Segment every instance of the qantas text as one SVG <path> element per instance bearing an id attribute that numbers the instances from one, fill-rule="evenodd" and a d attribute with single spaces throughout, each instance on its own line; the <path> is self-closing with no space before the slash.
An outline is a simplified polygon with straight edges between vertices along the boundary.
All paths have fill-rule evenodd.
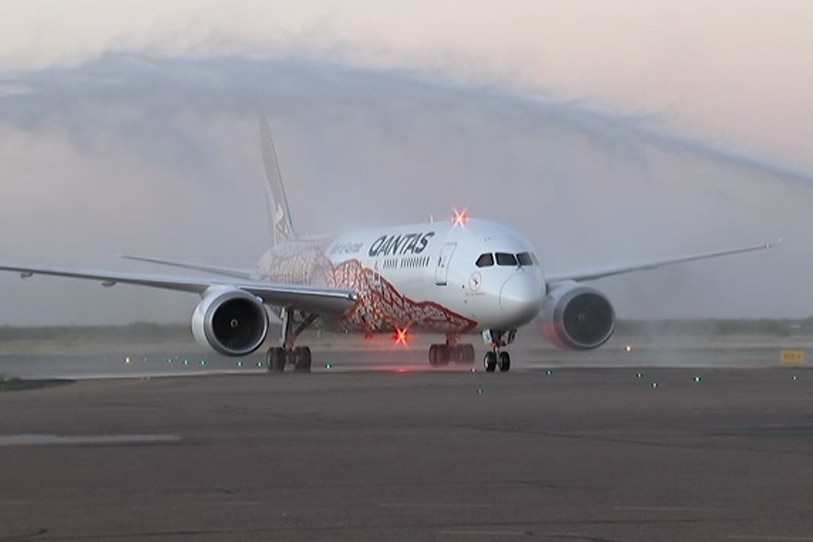
<path id="1" fill-rule="evenodd" d="M 372 243 L 368 253 L 370 257 L 399 255 L 408 254 L 421 254 L 435 234 L 434 230 L 426 233 L 415 233 L 386 236 L 381 236 Z"/>

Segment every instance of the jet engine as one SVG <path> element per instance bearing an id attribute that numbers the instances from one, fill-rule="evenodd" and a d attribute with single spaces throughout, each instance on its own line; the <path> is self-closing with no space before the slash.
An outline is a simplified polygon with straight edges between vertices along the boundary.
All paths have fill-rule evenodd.
<path id="1" fill-rule="evenodd" d="M 538 321 L 540 331 L 547 340 L 558 347 L 579 350 L 589 350 L 599 347 L 609 339 L 614 331 L 615 321 L 614 309 L 608 299 L 598 290 L 572 282 L 566 282 L 555 286 L 546 296 L 542 306 L 541 317 Z"/>
<path id="2" fill-rule="evenodd" d="M 252 353 L 262 345 L 268 332 L 269 318 L 262 301 L 253 295 L 240 289 L 228 287 L 213 287 L 207 291 L 193 313 L 192 322 L 192 331 L 195 338 L 201 345 L 207 346 L 221 354 L 229 356 L 242 356 Z"/>

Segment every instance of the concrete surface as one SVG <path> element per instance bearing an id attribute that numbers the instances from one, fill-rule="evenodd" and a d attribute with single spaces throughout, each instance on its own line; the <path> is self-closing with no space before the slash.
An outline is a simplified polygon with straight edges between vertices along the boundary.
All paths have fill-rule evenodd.
<path id="1" fill-rule="evenodd" d="M 195 376 L 173 377 L 159 377 L 150 362 L 40 358 L 22 365 L 57 374 L 47 363 L 89 375 L 105 372 L 100 367 L 118 367 L 126 378 L 85 380 L 56 388 L 0 394 L 0 540 L 435 540 L 439 541 L 534 540 L 650 541 L 657 540 L 813 540 L 813 373 L 803 367 L 776 367 L 772 349 L 763 368 L 751 363 L 742 368 L 700 363 L 709 352 L 674 349 L 668 363 L 626 358 L 615 350 L 593 356 L 592 367 L 562 368 L 561 361 L 537 360 L 533 351 L 525 353 L 509 374 L 486 374 L 477 366 L 438 373 L 404 353 L 331 353 L 336 368 L 318 367 L 313 374 L 266 374 L 249 365 L 214 367 L 237 373 Z M 154 366 L 179 366 L 156 357 Z"/>

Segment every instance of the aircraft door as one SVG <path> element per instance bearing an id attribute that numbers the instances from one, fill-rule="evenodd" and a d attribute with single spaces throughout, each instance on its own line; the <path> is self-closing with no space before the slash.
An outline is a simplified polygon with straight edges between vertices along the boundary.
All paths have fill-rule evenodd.
<path id="1" fill-rule="evenodd" d="M 374 267 L 373 286 L 377 289 L 381 290 L 381 275 L 379 269 L 379 262 L 377 258 L 374 263 Z"/>
<path id="2" fill-rule="evenodd" d="M 447 283 L 447 279 L 449 264 L 453 253 L 456 247 L 456 243 L 446 243 L 441 250 L 436 269 L 436 285 L 440 285 L 445 286 Z"/>

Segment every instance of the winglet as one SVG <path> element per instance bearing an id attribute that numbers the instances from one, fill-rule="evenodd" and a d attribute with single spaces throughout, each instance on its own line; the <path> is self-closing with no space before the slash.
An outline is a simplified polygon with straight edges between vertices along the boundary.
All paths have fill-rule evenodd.
<path id="1" fill-rule="evenodd" d="M 270 128 L 266 117 L 260 117 L 260 126 L 261 144 L 266 180 L 266 188 L 267 202 L 270 214 L 273 242 L 276 244 L 296 238 L 284 189 Z"/>
<path id="2" fill-rule="evenodd" d="M 767 243 L 764 246 L 764 248 L 769 249 L 782 244 L 783 242 L 783 238 L 779 237 L 776 241 Z"/>

